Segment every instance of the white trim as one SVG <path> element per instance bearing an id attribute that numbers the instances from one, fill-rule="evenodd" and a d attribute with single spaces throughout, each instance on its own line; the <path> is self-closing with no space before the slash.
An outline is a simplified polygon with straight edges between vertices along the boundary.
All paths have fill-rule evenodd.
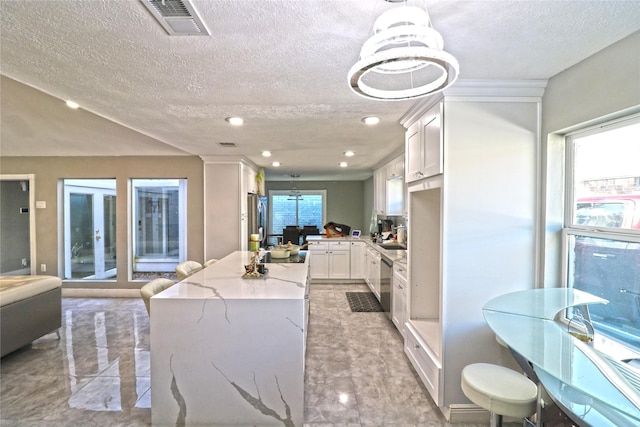
<path id="1" fill-rule="evenodd" d="M 244 164 L 248 166 L 257 171 L 260 167 L 253 162 L 247 158 L 243 156 L 230 155 L 228 156 L 199 156 L 205 164 Z"/>
<path id="2" fill-rule="evenodd" d="M 84 288 L 62 288 L 61 293 L 62 297 L 79 298 L 141 298 L 140 289 L 106 289 Z"/>
<path id="3" fill-rule="evenodd" d="M 490 412 L 474 404 L 452 404 L 447 408 L 445 416 L 450 424 L 488 424 L 490 419 Z"/>
<path id="4" fill-rule="evenodd" d="M 129 218 L 128 223 L 128 278 L 131 279 L 134 271 L 149 271 L 145 269 L 137 269 L 136 264 L 140 263 L 144 264 L 146 260 L 156 263 L 160 266 L 163 262 L 167 265 L 161 266 L 159 271 L 173 271 L 167 266 L 171 264 L 175 265 L 186 260 L 187 252 L 188 208 L 188 178 L 150 178 L 146 179 L 136 178 L 129 178 L 128 183 L 127 197 L 129 201 L 127 213 Z M 141 187 L 152 187 L 177 189 L 178 193 L 178 212 L 179 244 L 177 257 L 171 257 L 166 254 L 161 258 L 154 258 L 137 254 L 137 242 L 140 237 L 137 227 L 138 221 L 138 202 L 139 202 L 137 189 Z M 166 236 L 163 236 L 162 246 L 166 249 L 167 244 Z"/>
<path id="5" fill-rule="evenodd" d="M 31 273 L 30 268 L 25 268 L 23 269 L 17 270 L 4 272 L 0 274 L 0 276 L 14 276 L 31 275 Z"/>
<path id="6" fill-rule="evenodd" d="M 537 109 L 536 114 L 537 118 L 535 144 L 536 142 L 536 149 L 535 170 L 536 174 L 535 181 L 535 201 L 536 217 L 534 233 L 534 260 L 535 264 L 534 273 L 534 287 L 539 288 L 543 287 L 544 277 L 544 250 L 545 246 L 544 242 L 545 236 L 543 219 L 545 218 L 546 206 L 545 192 L 546 184 L 546 177 L 542 177 L 544 173 L 543 168 L 544 149 L 547 145 L 542 142 L 542 103 L 540 99 L 537 103 Z"/>
<path id="7" fill-rule="evenodd" d="M 547 80 L 496 80 L 460 79 L 450 87 L 435 96 L 427 97 L 414 105 L 400 118 L 399 123 L 407 128 L 417 121 L 425 112 L 444 97 L 446 101 L 508 102 L 540 102 L 546 88 Z"/>
<path id="8" fill-rule="evenodd" d="M 498 97 L 529 97 L 542 98 L 547 84 L 547 80 L 491 80 L 467 79 L 465 80 L 460 80 L 444 91 L 444 96 L 475 96 Z"/>

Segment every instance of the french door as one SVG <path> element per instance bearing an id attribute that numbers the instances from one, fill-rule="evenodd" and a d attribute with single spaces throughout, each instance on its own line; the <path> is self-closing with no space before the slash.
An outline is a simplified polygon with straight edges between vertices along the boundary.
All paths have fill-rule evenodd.
<path id="1" fill-rule="evenodd" d="M 77 279 L 90 280 L 115 278 L 116 274 L 116 203 L 115 180 L 65 180 L 64 191 L 64 242 L 65 262 L 64 275 L 66 279 Z"/>

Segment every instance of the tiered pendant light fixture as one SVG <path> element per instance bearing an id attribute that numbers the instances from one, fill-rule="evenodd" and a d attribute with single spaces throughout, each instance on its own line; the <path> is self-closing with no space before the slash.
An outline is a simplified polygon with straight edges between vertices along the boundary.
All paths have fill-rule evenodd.
<path id="1" fill-rule="evenodd" d="M 443 50 L 443 38 L 432 26 L 426 9 L 407 5 L 406 0 L 403 5 L 385 12 L 375 21 L 373 35 L 364 44 L 361 50 L 360 59 L 349 71 L 348 78 L 351 89 L 361 96 L 378 100 L 403 100 L 427 96 L 441 91 L 455 82 L 458 76 L 459 66 L 456 58 Z"/>

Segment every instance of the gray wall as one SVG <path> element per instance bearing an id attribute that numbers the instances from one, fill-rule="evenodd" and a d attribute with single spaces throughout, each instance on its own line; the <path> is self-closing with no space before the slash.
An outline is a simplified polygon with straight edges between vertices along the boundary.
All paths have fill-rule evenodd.
<path id="1" fill-rule="evenodd" d="M 327 194 L 326 209 L 326 220 L 350 226 L 353 229 L 368 230 L 368 223 L 364 223 L 365 213 L 365 181 L 297 181 L 294 186 L 300 190 L 326 190 Z M 269 190 L 288 190 L 292 188 L 292 183 L 288 181 L 267 181 L 265 185 L 265 189 L 268 195 Z"/>
<path id="2" fill-rule="evenodd" d="M 364 236 L 369 236 L 367 235 L 375 230 L 371 230 L 372 215 L 374 215 L 373 209 L 374 205 L 374 193 L 373 176 L 363 182 L 364 184 L 364 203 L 363 220 L 362 218 L 363 224 L 361 230 Z"/>
<path id="3" fill-rule="evenodd" d="M 20 214 L 20 208 L 24 207 L 29 208 L 29 191 L 23 191 L 21 185 L 21 181 L 0 181 L 0 234 L 2 237 L 0 240 L 0 273 L 6 273 L 24 269 L 30 267 L 29 222 L 29 214 Z M 28 266 L 22 266 L 22 258 L 27 259 Z"/>
<path id="4" fill-rule="evenodd" d="M 543 271 L 541 286 L 558 286 L 562 281 L 560 266 L 561 258 L 561 234 L 563 210 L 564 158 L 564 134 L 571 130 L 640 111 L 640 31 L 608 47 L 550 79 L 544 94 L 542 108 L 542 121 L 543 149 L 541 189 L 543 189 L 540 225 L 543 235 L 540 247 L 541 271 Z"/>

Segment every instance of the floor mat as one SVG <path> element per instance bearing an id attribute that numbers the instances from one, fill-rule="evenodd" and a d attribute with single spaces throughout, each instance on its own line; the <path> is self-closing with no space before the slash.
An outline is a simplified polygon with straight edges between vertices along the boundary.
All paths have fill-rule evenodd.
<path id="1" fill-rule="evenodd" d="M 380 304 L 375 296 L 372 292 L 346 292 L 346 296 L 350 306 L 352 312 L 382 312 L 383 310 Z"/>

